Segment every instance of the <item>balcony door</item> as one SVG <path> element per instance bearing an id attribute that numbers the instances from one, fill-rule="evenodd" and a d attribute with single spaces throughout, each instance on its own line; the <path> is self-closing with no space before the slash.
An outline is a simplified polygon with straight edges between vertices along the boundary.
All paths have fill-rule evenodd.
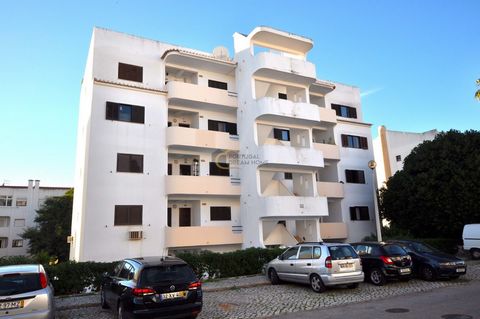
<path id="1" fill-rule="evenodd" d="M 193 174 L 190 173 L 192 172 L 191 165 L 185 165 L 181 164 L 180 167 L 180 175 L 185 175 L 189 176 Z"/>
<path id="2" fill-rule="evenodd" d="M 179 211 L 179 226 L 182 227 L 187 227 L 191 226 L 191 208 L 180 208 Z"/>

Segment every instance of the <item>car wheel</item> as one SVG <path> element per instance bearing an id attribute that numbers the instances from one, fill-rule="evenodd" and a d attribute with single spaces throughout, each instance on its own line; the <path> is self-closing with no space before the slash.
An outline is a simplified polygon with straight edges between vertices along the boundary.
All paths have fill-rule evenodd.
<path id="1" fill-rule="evenodd" d="M 105 294 L 105 293 L 104 289 L 101 289 L 100 293 L 101 303 L 101 307 L 104 309 L 108 309 L 109 307 L 106 301 Z"/>
<path id="2" fill-rule="evenodd" d="M 347 285 L 347 288 L 351 289 L 355 289 L 359 287 L 359 283 L 355 283 Z"/>
<path id="3" fill-rule="evenodd" d="M 370 281 L 371 283 L 375 285 L 380 286 L 384 285 L 386 282 L 386 277 L 381 270 L 382 269 L 376 268 L 375 268 L 371 270 L 369 275 Z"/>
<path id="4" fill-rule="evenodd" d="M 480 249 L 471 249 L 470 251 L 472 259 L 477 260 L 475 259 L 480 259 Z"/>
<path id="5" fill-rule="evenodd" d="M 427 281 L 431 281 L 435 279 L 435 274 L 433 268 L 427 265 L 423 265 L 420 270 L 420 275 L 422 279 Z"/>
<path id="6" fill-rule="evenodd" d="M 326 289 L 326 288 L 321 279 L 317 274 L 313 274 L 310 278 L 310 283 L 312 290 L 318 293 L 324 292 Z"/>
<path id="7" fill-rule="evenodd" d="M 273 285 L 277 285 L 281 282 L 275 269 L 271 268 L 268 272 L 269 278 L 272 284 Z"/>

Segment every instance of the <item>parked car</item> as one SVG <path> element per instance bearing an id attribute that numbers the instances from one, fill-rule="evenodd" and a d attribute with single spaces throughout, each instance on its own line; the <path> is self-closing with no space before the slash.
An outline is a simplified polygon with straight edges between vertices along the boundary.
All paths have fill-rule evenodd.
<path id="1" fill-rule="evenodd" d="M 0 318 L 6 318 L 53 319 L 55 310 L 54 305 L 54 290 L 42 265 L 36 264 L 30 265 L 20 265 L 4 266 L 0 267 Z"/>
<path id="2" fill-rule="evenodd" d="M 464 226 L 463 233 L 463 247 L 465 251 L 469 251 L 471 255 L 472 259 L 480 259 L 480 224 L 468 224 Z"/>
<path id="3" fill-rule="evenodd" d="M 440 251 L 439 250 L 421 242 L 405 240 L 396 240 L 391 242 L 401 246 L 408 252 L 412 259 L 413 263 L 413 273 L 422 279 L 430 281 L 440 277 L 447 278 L 457 278 L 461 275 L 466 274 L 466 269 L 467 267 L 462 259 L 453 256 Z"/>
<path id="4" fill-rule="evenodd" d="M 311 288 L 316 292 L 321 292 L 325 291 L 327 286 L 342 285 L 347 285 L 351 288 L 356 288 L 360 282 L 364 281 L 364 275 L 362 271 L 360 259 L 354 249 L 349 244 L 339 244 L 315 242 L 317 243 L 302 243 L 289 248 L 276 258 L 268 263 L 266 267 L 266 274 L 273 285 L 279 284 L 282 281 L 286 281 L 306 284 L 310 284 Z"/>
<path id="5" fill-rule="evenodd" d="M 105 274 L 101 286 L 101 308 L 111 308 L 116 314 L 118 319 L 129 318 L 196 318 L 202 308 L 202 294 L 201 283 L 197 278 L 190 266 L 183 260 L 173 257 L 146 257 L 140 258 L 125 259 L 117 265 L 112 274 Z"/>
<path id="6" fill-rule="evenodd" d="M 411 258 L 403 248 L 397 245 L 380 242 L 361 242 L 352 244 L 361 259 L 364 273 L 366 274 L 366 277 L 372 284 L 380 286 L 385 284 L 388 279 L 398 279 L 402 281 L 407 281 L 411 278 L 412 270 L 411 268 L 412 262 Z"/>

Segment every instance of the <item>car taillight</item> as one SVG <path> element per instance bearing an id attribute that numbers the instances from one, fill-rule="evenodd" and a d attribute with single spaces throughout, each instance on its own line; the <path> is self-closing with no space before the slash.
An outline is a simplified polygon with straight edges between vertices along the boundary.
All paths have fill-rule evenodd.
<path id="1" fill-rule="evenodd" d="M 42 289 L 47 287 L 47 278 L 45 273 L 41 272 L 39 275 L 39 278 Z"/>
<path id="2" fill-rule="evenodd" d="M 193 290 L 200 289 L 201 287 L 201 283 L 202 282 L 199 281 L 191 283 L 188 287 L 189 290 Z"/>
<path id="3" fill-rule="evenodd" d="M 150 288 L 133 288 L 132 293 L 135 296 L 142 296 L 151 295 L 155 294 L 155 290 L 154 290 Z"/>
<path id="4" fill-rule="evenodd" d="M 325 267 L 331 269 L 332 267 L 332 260 L 330 256 L 328 256 L 325 261 Z"/>
<path id="5" fill-rule="evenodd" d="M 389 265 L 393 265 L 393 262 L 389 257 L 385 256 L 381 256 L 381 258 L 384 263 L 384 264 Z"/>

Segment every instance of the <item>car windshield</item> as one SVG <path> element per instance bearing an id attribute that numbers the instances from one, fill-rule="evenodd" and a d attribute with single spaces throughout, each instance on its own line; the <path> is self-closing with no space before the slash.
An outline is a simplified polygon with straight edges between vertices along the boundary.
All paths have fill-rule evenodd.
<path id="1" fill-rule="evenodd" d="M 383 248 L 389 256 L 402 256 L 407 254 L 407 252 L 401 247 L 397 245 L 385 245 Z"/>
<path id="2" fill-rule="evenodd" d="M 329 249 L 332 260 L 337 260 L 348 259 L 359 258 L 357 254 L 354 249 L 350 246 L 330 246 Z"/>
<path id="3" fill-rule="evenodd" d="M 411 248 L 412 247 L 414 251 L 421 253 L 429 253 L 438 252 L 438 250 L 428 245 L 421 243 L 415 242 L 411 244 Z"/>
<path id="4" fill-rule="evenodd" d="M 141 279 L 142 285 L 148 286 L 149 285 L 160 283 L 167 281 L 171 281 L 192 282 L 196 280 L 196 277 L 192 269 L 187 265 L 167 265 L 165 266 L 161 266 L 151 267 L 145 268 L 142 272 Z"/>
<path id="5" fill-rule="evenodd" d="M 2 276 L 0 276 L 0 296 L 7 296 L 29 292 L 38 290 L 42 289 L 38 273 L 27 273 L 25 274 L 14 273 L 10 274 L 5 274 Z"/>

